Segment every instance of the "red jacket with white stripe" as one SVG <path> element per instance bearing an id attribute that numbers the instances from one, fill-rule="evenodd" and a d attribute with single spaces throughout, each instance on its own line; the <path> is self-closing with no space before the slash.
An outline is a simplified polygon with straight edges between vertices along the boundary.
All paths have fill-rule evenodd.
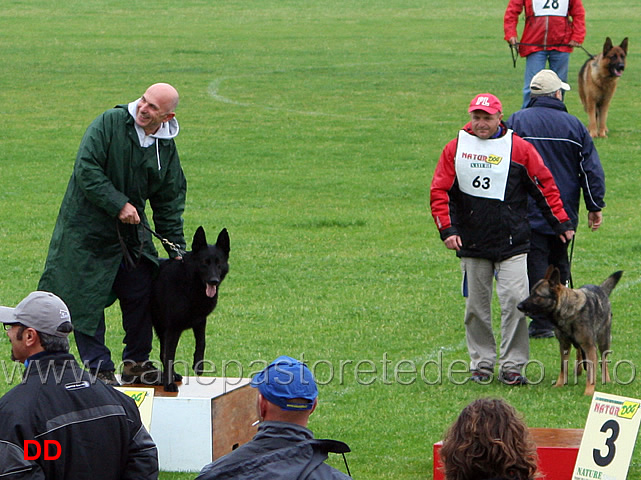
<path id="1" fill-rule="evenodd" d="M 571 40 L 580 44 L 583 43 L 586 34 L 585 19 L 585 11 L 581 0 L 569 0 L 569 4 L 567 16 L 535 16 L 533 5 L 533 0 L 510 0 L 504 15 L 504 32 L 506 41 L 513 37 L 519 38 L 517 31 L 518 16 L 525 10 L 525 24 L 521 38 L 520 36 L 519 55 L 525 57 L 536 51 L 549 50 L 555 50 L 565 52 L 572 52 L 574 48 L 567 46 Z M 551 5 L 556 0 L 548 0 Z"/>
<path id="2" fill-rule="evenodd" d="M 443 240 L 452 235 L 460 235 L 462 247 L 456 256 L 485 258 L 494 261 L 502 261 L 515 255 L 529 252 L 530 227 L 528 220 L 528 195 L 535 200 L 549 224 L 558 235 L 573 228 L 564 209 L 558 189 L 550 172 L 533 146 L 509 130 L 501 123 L 502 135 L 512 134 L 512 150 L 504 200 L 473 196 L 462 192 L 458 184 L 455 166 L 455 156 L 458 144 L 458 138 L 449 142 L 442 151 L 431 183 L 430 202 L 432 215 Z M 469 122 L 463 129 L 474 136 Z"/>

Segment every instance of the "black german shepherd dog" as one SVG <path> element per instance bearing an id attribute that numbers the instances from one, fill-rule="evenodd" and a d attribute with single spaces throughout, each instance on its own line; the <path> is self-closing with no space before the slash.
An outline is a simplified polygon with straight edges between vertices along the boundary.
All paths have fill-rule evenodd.
<path id="1" fill-rule="evenodd" d="M 161 262 L 159 273 L 152 287 L 151 303 L 152 323 L 160 342 L 160 355 L 163 366 L 163 383 L 165 392 L 177 392 L 178 388 L 174 380 L 182 380 L 180 375 L 174 376 L 174 367 L 177 344 L 183 331 L 189 329 L 193 330 L 196 342 L 193 361 L 194 372 L 198 375 L 202 375 L 206 336 L 206 319 L 216 306 L 218 298 L 218 288 L 228 272 L 229 268 L 228 261 L 230 249 L 230 239 L 226 229 L 221 229 L 215 245 L 207 244 L 204 228 L 200 226 L 194 234 L 191 251 L 184 254 L 182 260 L 168 260 Z"/>

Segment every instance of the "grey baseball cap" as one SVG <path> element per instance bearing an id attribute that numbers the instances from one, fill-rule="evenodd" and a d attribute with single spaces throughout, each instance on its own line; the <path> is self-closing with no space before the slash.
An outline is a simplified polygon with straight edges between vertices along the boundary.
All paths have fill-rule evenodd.
<path id="1" fill-rule="evenodd" d="M 68 308 L 62 300 L 52 293 L 41 291 L 35 291 L 31 293 L 14 308 L 10 307 L 0 306 L 0 323 L 9 324 L 20 324 L 34 329 L 39 332 L 58 337 L 67 337 L 72 330 L 71 317 Z"/>

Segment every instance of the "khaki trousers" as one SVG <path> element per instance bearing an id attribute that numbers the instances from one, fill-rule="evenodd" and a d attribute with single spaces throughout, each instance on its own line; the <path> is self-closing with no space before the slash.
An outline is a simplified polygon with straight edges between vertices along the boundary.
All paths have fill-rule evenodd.
<path id="1" fill-rule="evenodd" d="M 529 295 L 529 287 L 527 273 L 527 254 L 520 254 L 500 262 L 493 262 L 487 259 L 466 257 L 461 258 L 463 280 L 467 287 L 465 319 L 466 338 L 470 361 L 470 370 L 485 370 L 493 373 L 497 357 L 496 342 L 492 327 L 492 314 L 491 309 L 493 285 L 496 278 L 496 290 L 501 310 L 501 335 L 499 365 L 499 372 L 521 372 L 521 368 L 529 361 L 529 342 L 527 322 L 525 315 L 517 309 L 517 304 Z"/>

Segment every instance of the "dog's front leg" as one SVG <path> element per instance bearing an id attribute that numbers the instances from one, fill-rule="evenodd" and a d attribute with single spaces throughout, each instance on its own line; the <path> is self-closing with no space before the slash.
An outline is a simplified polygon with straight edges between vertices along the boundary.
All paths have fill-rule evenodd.
<path id="1" fill-rule="evenodd" d="M 585 362 L 586 363 L 585 367 L 587 375 L 586 376 L 586 388 L 583 395 L 588 395 L 590 396 L 594 394 L 596 381 L 596 366 L 598 365 L 597 360 L 597 350 L 595 345 L 590 345 L 585 348 L 586 359 Z"/>
<path id="2" fill-rule="evenodd" d="M 193 329 L 195 340 L 195 345 L 193 369 L 196 375 L 202 375 L 204 371 L 204 364 L 203 366 L 205 348 L 206 346 L 206 317 L 200 322 L 198 322 L 196 326 L 193 327 Z"/>
<path id="3" fill-rule="evenodd" d="M 560 372 L 554 387 L 561 387 L 567 384 L 568 380 L 568 366 L 570 350 L 570 345 L 564 343 L 560 341 L 560 357 L 561 363 L 560 368 Z"/>
<path id="4" fill-rule="evenodd" d="M 576 360 L 574 368 L 575 379 L 575 381 L 577 377 L 581 375 L 584 368 L 585 360 L 585 352 L 579 347 L 580 348 L 576 348 Z"/>
<path id="5" fill-rule="evenodd" d="M 601 366 L 602 364 L 601 372 L 601 376 L 603 384 L 607 384 L 611 381 L 608 368 L 608 363 L 611 361 L 607 357 L 612 352 L 608 349 L 601 349 Z"/>
<path id="6" fill-rule="evenodd" d="M 588 129 L 591 137 L 594 138 L 598 136 L 597 109 L 596 103 L 596 99 L 588 98 L 587 101 L 588 103 L 586 107 L 586 112 L 588 116 L 589 122 Z"/>
<path id="7" fill-rule="evenodd" d="M 598 133 L 598 137 L 607 137 L 608 132 L 607 123 L 608 112 L 609 104 L 609 99 L 605 99 L 603 103 L 597 109 Z"/>
<path id="8" fill-rule="evenodd" d="M 168 392 L 177 392 L 178 388 L 174 381 L 174 371 L 175 355 L 180 334 L 180 332 L 176 332 L 171 330 L 167 330 L 164 339 L 164 344 L 162 349 L 163 355 L 161 359 L 163 364 L 163 380 L 164 390 Z"/>

